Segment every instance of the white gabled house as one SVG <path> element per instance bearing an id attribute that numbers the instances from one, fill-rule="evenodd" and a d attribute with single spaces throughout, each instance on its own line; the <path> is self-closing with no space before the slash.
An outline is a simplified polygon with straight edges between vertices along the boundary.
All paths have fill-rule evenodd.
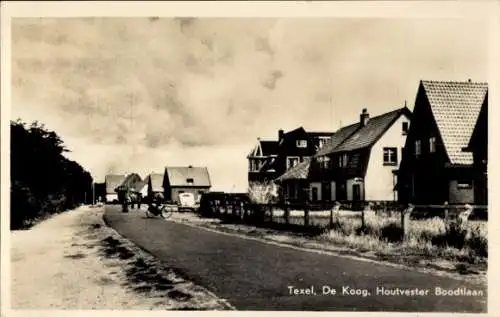
<path id="1" fill-rule="evenodd" d="M 371 118 L 366 109 L 362 111 L 359 122 L 339 129 L 323 147 L 314 156 L 310 165 L 309 178 L 309 200 L 314 201 L 393 201 L 397 200 L 397 193 L 395 187 L 397 180 L 397 172 L 410 123 L 411 111 L 405 107 Z"/>

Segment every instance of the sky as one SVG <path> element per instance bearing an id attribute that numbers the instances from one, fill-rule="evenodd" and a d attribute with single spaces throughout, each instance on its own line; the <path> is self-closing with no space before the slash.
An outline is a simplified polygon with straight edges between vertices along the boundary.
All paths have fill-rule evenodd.
<path id="1" fill-rule="evenodd" d="M 257 137 L 276 140 L 279 129 L 291 130 L 301 126 L 310 131 L 332 131 L 358 120 L 361 109 L 365 108 L 373 116 L 407 105 L 412 111 L 419 80 L 468 80 L 485 82 L 488 78 L 489 38 L 487 21 L 431 19 L 300 18 L 12 18 L 12 97 L 11 118 L 29 122 L 37 120 L 58 133 L 70 151 L 66 156 L 75 160 L 91 173 L 95 181 L 102 182 L 106 174 L 138 172 L 143 177 L 152 172 L 161 173 L 165 166 L 208 166 L 214 190 L 247 191 L 247 154 L 255 146 Z"/>

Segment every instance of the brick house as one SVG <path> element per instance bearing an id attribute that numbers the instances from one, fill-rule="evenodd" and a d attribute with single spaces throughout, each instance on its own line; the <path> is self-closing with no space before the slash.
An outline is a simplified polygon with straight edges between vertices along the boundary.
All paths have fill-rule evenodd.
<path id="1" fill-rule="evenodd" d="M 366 108 L 362 110 L 359 122 L 340 128 L 332 137 L 314 156 L 310 164 L 309 179 L 310 185 L 308 198 L 312 201 L 350 201 L 355 202 L 368 200 L 373 201 L 392 201 L 397 199 L 397 194 L 394 189 L 396 182 L 396 173 L 398 169 L 403 148 L 410 123 L 411 112 L 406 106 L 371 118 Z"/>
<path id="2" fill-rule="evenodd" d="M 446 201 L 451 204 L 470 203 L 475 202 L 475 192 L 485 190 L 479 187 L 487 185 L 475 182 L 476 174 L 473 165 L 473 154 L 462 150 L 468 146 L 482 108 L 486 109 L 488 87 L 486 83 L 441 81 L 432 81 L 422 80 L 419 85 L 416 98 L 412 122 L 407 138 L 399 175 L 398 189 L 400 201 L 404 203 L 409 202 L 417 204 L 442 204 Z"/>

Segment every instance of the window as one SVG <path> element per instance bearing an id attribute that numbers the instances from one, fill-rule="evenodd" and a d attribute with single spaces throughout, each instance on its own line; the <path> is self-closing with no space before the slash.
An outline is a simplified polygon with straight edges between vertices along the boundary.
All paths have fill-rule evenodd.
<path id="1" fill-rule="evenodd" d="M 408 133 L 409 127 L 409 123 L 407 122 L 403 122 L 402 125 L 402 131 L 403 135 L 406 135 Z"/>
<path id="2" fill-rule="evenodd" d="M 330 158 L 326 156 L 323 156 L 318 158 L 318 162 L 320 163 L 320 167 L 324 169 L 326 169 L 330 166 L 329 165 Z"/>
<path id="3" fill-rule="evenodd" d="M 421 155 L 421 142 L 422 141 L 419 140 L 415 141 L 415 154 L 418 158 L 419 155 Z"/>
<path id="4" fill-rule="evenodd" d="M 386 165 L 397 165 L 398 160 L 397 155 L 397 148 L 387 147 L 383 149 L 383 164 Z"/>
<path id="5" fill-rule="evenodd" d="M 192 184 L 194 182 L 193 178 L 187 178 L 186 181 L 187 183 Z"/>
<path id="6" fill-rule="evenodd" d="M 330 139 L 330 137 L 319 137 L 318 144 L 318 149 L 322 148 L 326 142 L 327 143 Z"/>
<path id="7" fill-rule="evenodd" d="M 457 188 L 460 189 L 471 189 L 472 187 L 472 180 L 458 180 L 457 183 Z"/>
<path id="8" fill-rule="evenodd" d="M 339 168 L 340 167 L 346 167 L 347 165 L 348 160 L 348 156 L 347 154 L 343 154 L 338 157 Z"/>
<path id="9" fill-rule="evenodd" d="M 287 159 L 286 168 L 288 169 L 295 166 L 299 164 L 299 157 L 287 157 Z"/>
<path id="10" fill-rule="evenodd" d="M 255 172 L 259 170 L 259 167 L 257 161 L 253 159 L 251 159 L 250 162 L 250 171 Z"/>
<path id="11" fill-rule="evenodd" d="M 296 146 L 299 148 L 306 148 L 307 146 L 307 140 L 297 140 L 296 142 Z"/>
<path id="12" fill-rule="evenodd" d="M 436 138 L 434 137 L 430 137 L 429 140 L 429 151 L 430 153 L 434 153 L 436 150 Z"/>

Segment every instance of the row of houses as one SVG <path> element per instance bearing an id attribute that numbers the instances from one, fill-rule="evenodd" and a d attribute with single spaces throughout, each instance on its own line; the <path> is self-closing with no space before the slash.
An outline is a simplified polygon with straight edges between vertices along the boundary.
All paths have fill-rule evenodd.
<path id="1" fill-rule="evenodd" d="M 211 181 L 207 167 L 198 167 L 189 166 L 185 167 L 165 167 L 164 173 L 152 173 L 148 175 L 143 179 L 136 173 L 125 175 L 110 174 L 105 176 L 105 201 L 109 203 L 118 201 L 118 190 L 123 189 L 139 193 L 144 197 L 151 197 L 156 194 L 161 194 L 167 202 L 178 203 L 178 194 L 188 192 L 194 194 L 198 200 L 203 193 L 210 191 L 211 185 Z"/>
<path id="2" fill-rule="evenodd" d="M 301 127 L 289 132 L 279 131 L 277 140 L 259 140 L 248 156 L 248 175 L 249 187 L 271 181 L 280 186 L 281 197 L 289 201 L 397 201 L 405 203 L 411 202 L 416 204 L 471 203 L 483 205 L 487 203 L 487 165 L 488 87 L 486 83 L 421 80 L 418 87 L 413 113 L 406 105 L 388 112 L 371 117 L 367 109 L 362 109 L 358 121 L 331 132 L 310 132 Z"/>

